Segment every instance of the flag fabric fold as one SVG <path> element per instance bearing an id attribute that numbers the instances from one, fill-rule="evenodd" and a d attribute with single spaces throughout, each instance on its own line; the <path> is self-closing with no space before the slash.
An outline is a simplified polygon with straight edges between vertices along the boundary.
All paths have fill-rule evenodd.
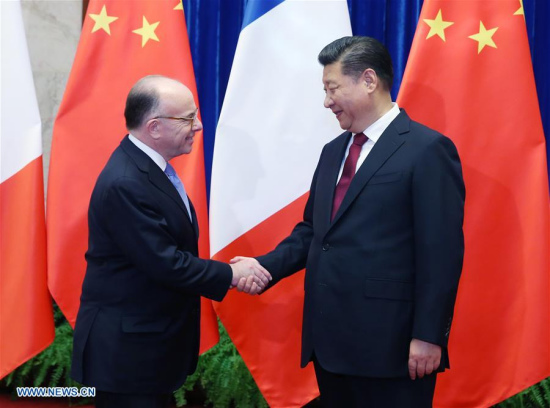
<path id="1" fill-rule="evenodd" d="M 286 237 L 301 218 L 314 170 L 323 145 L 341 133 L 338 123 L 323 105 L 322 67 L 316 57 L 323 47 L 334 40 L 352 34 L 346 1 L 250 0 L 246 6 L 244 23 L 239 38 L 227 89 L 218 124 L 214 150 L 210 201 L 211 253 L 216 260 L 227 261 L 236 255 L 255 256 L 272 250 L 279 241 Z M 273 407 L 299 407 L 319 395 L 312 366 L 300 370 L 300 354 L 303 294 L 303 272 L 285 280 L 258 298 L 234 292 L 228 294 L 223 302 L 214 304 L 217 313 L 268 403 Z"/>
<path id="2" fill-rule="evenodd" d="M 107 159 L 126 133 L 123 113 L 126 97 L 133 84 L 141 77 L 153 74 L 163 75 L 179 80 L 191 90 L 198 105 L 196 86 L 183 9 L 181 1 L 136 0 L 129 2 L 110 0 L 91 0 L 88 7 L 76 56 L 54 127 L 48 190 L 47 210 L 49 275 L 48 282 L 51 293 L 70 323 L 74 326 L 78 309 L 82 283 L 86 266 L 84 257 L 87 247 L 87 212 L 90 196 L 96 180 Z M 209 258 L 209 248 L 203 145 L 202 132 L 195 135 L 193 151 L 172 161 L 196 210 L 200 228 L 199 252 L 201 257 Z M 216 318 L 209 300 L 202 299 L 203 311 L 201 345 L 202 351 L 216 344 L 219 336 Z"/>
<path id="3" fill-rule="evenodd" d="M 522 4 L 519 0 L 492 2 L 477 0 L 425 0 L 397 102 L 415 119 L 450 137 L 457 146 L 462 161 L 466 188 L 465 231 L 465 258 L 449 345 L 451 369 L 438 378 L 434 407 L 486 407 L 508 398 L 550 375 L 550 282 L 550 212 L 545 144 L 530 55 Z"/>
<path id="4" fill-rule="evenodd" d="M 13 1 L 0 4 L 2 58 L 1 63 L 1 74 L 0 187 L 0 379 L 47 347 L 54 340 L 54 329 L 52 303 L 47 287 L 46 240 L 42 153 L 41 123 L 25 36 L 20 1 Z"/>

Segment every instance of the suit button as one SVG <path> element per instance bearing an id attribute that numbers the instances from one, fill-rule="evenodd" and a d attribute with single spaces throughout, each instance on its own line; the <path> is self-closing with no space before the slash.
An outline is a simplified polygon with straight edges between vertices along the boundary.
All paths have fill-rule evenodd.
<path id="1" fill-rule="evenodd" d="M 322 249 L 324 251 L 328 251 L 330 247 L 328 243 L 324 243 L 326 244 L 323 244 Z"/>

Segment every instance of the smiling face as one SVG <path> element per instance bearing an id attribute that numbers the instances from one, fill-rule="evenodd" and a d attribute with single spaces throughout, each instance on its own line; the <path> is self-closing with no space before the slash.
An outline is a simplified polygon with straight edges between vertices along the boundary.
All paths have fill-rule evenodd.
<path id="1" fill-rule="evenodd" d="M 161 99 L 160 108 L 161 115 L 170 118 L 161 118 L 161 129 L 162 133 L 161 142 L 166 155 L 165 159 L 169 160 L 174 157 L 191 152 L 194 139 L 195 132 L 202 130 L 202 124 L 198 118 L 194 120 L 174 119 L 172 118 L 192 118 L 197 113 L 197 109 L 190 91 L 186 88 L 182 89 L 175 89 L 167 95 Z"/>
<path id="2" fill-rule="evenodd" d="M 167 86 L 161 86 L 157 88 L 160 96 L 160 102 L 157 110 L 158 114 L 152 119 L 148 125 L 153 133 L 155 141 L 154 145 L 154 149 L 160 153 L 166 161 L 183 154 L 191 153 L 195 132 L 202 130 L 202 124 L 198 117 L 193 117 L 198 113 L 193 96 L 189 89 L 179 82 L 171 81 Z"/>
<path id="3" fill-rule="evenodd" d="M 337 62 L 324 66 L 323 75 L 323 83 L 326 94 L 324 102 L 324 106 L 330 109 L 335 115 L 340 124 L 341 128 L 356 133 L 362 132 L 372 123 L 373 99 L 372 95 L 373 89 L 372 85 L 373 81 L 370 75 L 375 72 L 369 68 L 356 78 L 342 73 L 341 62 Z"/>

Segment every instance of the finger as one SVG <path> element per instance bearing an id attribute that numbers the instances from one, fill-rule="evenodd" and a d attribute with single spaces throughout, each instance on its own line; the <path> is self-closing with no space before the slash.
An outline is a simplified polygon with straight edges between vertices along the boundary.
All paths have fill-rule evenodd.
<path id="1" fill-rule="evenodd" d="M 434 369 L 434 365 L 433 360 L 428 360 L 426 363 L 425 370 L 425 374 L 428 375 L 432 374 L 432 373 Z"/>
<path id="2" fill-rule="evenodd" d="M 262 282 L 264 286 L 268 284 L 270 279 L 261 271 L 257 269 L 256 268 L 254 274 L 257 278 L 257 282 Z"/>
<path id="3" fill-rule="evenodd" d="M 237 290 L 240 292 L 242 292 L 244 290 L 246 282 L 246 278 L 243 277 L 239 279 L 237 286 Z"/>
<path id="4" fill-rule="evenodd" d="M 266 283 L 260 280 L 255 279 L 254 281 L 256 285 L 259 289 L 259 290 L 263 290 L 266 286 Z"/>
<path id="5" fill-rule="evenodd" d="M 416 371 L 419 378 L 423 378 L 426 372 L 426 363 L 425 361 L 421 361 L 417 364 L 417 368 Z"/>
<path id="6" fill-rule="evenodd" d="M 416 377 L 417 364 L 416 360 L 409 358 L 408 364 L 409 374 L 411 379 L 415 381 Z"/>
<path id="7" fill-rule="evenodd" d="M 259 268 L 260 268 L 259 271 L 260 274 L 267 279 L 267 283 L 273 279 L 270 273 L 264 268 L 260 265 Z"/>
<path id="8" fill-rule="evenodd" d="M 266 269 L 258 263 L 257 266 L 257 267 L 266 278 L 270 281 L 272 280 L 272 277 L 268 270 Z"/>
<path id="9" fill-rule="evenodd" d="M 264 283 L 259 282 L 255 279 L 254 278 L 251 285 L 251 289 L 249 293 L 252 295 L 254 295 L 258 293 L 260 289 L 260 284 L 264 285 L 262 284 Z"/>
<path id="10" fill-rule="evenodd" d="M 233 264 L 245 259 L 245 258 L 241 256 L 237 256 L 235 257 L 230 260 L 230 264 Z"/>
<path id="11" fill-rule="evenodd" d="M 246 282 L 244 290 L 245 293 L 249 293 L 251 289 L 254 282 L 254 277 L 253 275 L 249 275 L 247 279 L 246 278 Z"/>

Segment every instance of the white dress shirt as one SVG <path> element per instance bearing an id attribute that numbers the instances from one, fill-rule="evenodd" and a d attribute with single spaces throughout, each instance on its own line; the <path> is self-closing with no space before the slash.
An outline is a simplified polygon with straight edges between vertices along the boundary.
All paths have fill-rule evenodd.
<path id="1" fill-rule="evenodd" d="M 129 140 L 133 143 L 141 150 L 151 158 L 160 168 L 164 173 L 168 164 L 163 157 L 156 151 L 142 142 L 131 134 L 129 134 Z M 183 188 L 183 192 L 184 196 L 181 197 L 187 210 L 188 216 L 192 220 L 191 210 L 190 208 L 189 199 L 182 181 L 180 180 L 181 185 Z M 167 176 L 168 180 L 170 178 Z"/>
<path id="2" fill-rule="evenodd" d="M 129 134 L 129 140 L 137 146 L 141 150 L 151 158 L 161 169 L 164 173 L 167 163 L 163 157 L 157 152 L 153 149 L 142 142 L 131 134 Z"/>
<path id="3" fill-rule="evenodd" d="M 382 134 L 394 119 L 399 115 L 400 111 L 397 103 L 394 103 L 391 109 L 362 132 L 368 137 L 368 140 L 362 147 L 357 163 L 355 171 L 358 170 Z M 337 184 L 342 174 L 345 161 L 349 153 L 349 149 L 355 138 L 351 137 L 347 147 L 345 156 L 343 157 L 337 181 Z"/>

